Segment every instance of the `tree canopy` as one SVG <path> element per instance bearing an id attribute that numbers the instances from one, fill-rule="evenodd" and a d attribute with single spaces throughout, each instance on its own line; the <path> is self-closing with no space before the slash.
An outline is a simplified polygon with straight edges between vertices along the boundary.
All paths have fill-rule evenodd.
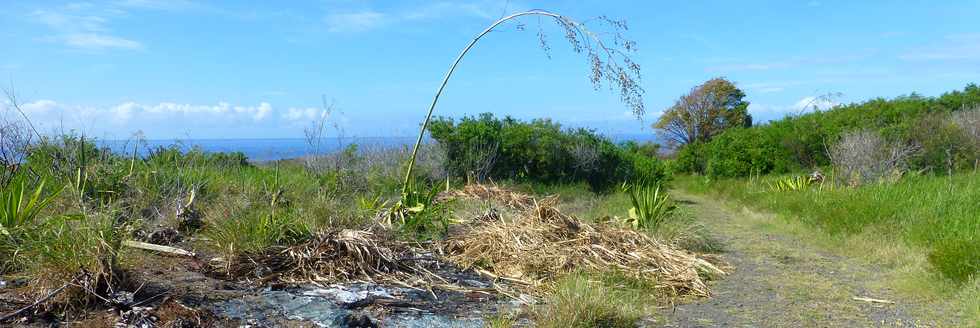
<path id="1" fill-rule="evenodd" d="M 670 143 L 684 145 L 699 142 L 706 142 L 726 129 L 733 127 L 749 127 L 752 123 L 752 117 L 747 113 L 748 102 L 743 100 L 746 94 L 727 79 L 719 77 L 706 81 L 678 99 L 675 104 L 666 110 L 653 127 Z"/>

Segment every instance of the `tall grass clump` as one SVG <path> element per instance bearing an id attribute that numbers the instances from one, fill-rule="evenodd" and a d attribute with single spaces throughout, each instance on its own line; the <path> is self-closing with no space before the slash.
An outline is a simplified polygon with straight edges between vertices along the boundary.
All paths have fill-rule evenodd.
<path id="1" fill-rule="evenodd" d="M 538 327 L 559 328 L 614 327 L 636 327 L 638 322 L 646 313 L 645 305 L 650 304 L 643 296 L 652 297 L 657 293 L 651 288 L 639 285 L 634 280 L 611 274 L 601 277 L 580 273 L 568 275 L 557 282 L 554 292 L 546 299 L 544 304 L 532 314 Z"/>
<path id="2" fill-rule="evenodd" d="M 33 230 L 25 243 L 22 256 L 26 259 L 26 268 L 40 288 L 53 288 L 80 275 L 85 275 L 90 291 L 79 291 L 84 294 L 91 293 L 103 296 L 122 281 L 113 281 L 121 278 L 119 274 L 118 257 L 121 243 L 126 235 L 125 229 L 117 226 L 110 213 L 94 213 L 90 214 L 62 215 L 51 217 L 43 222 L 38 228 Z"/>
<path id="3" fill-rule="evenodd" d="M 211 225 L 205 230 L 205 234 L 215 246 L 219 250 L 229 259 L 241 254 L 258 252 L 275 245 L 287 245 L 300 242 L 309 236 L 309 228 L 302 223 L 290 211 L 273 211 L 249 210 L 247 206 L 243 208 L 225 208 L 218 211 L 225 211 L 225 217 L 210 219 Z"/>

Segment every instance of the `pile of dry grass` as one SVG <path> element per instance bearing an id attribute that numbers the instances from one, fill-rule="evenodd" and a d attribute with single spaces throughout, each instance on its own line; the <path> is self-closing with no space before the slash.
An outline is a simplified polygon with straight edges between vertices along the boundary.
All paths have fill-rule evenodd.
<path id="1" fill-rule="evenodd" d="M 445 198 L 481 199 L 484 200 L 494 200 L 500 202 L 505 205 L 520 210 L 526 210 L 531 209 L 536 205 L 536 200 L 532 197 L 528 195 L 511 191 L 494 185 L 474 184 L 470 184 L 459 190 L 455 190 L 447 192 L 442 195 Z"/>
<path id="2" fill-rule="evenodd" d="M 292 246 L 271 248 L 259 254 L 242 255 L 223 268 L 227 275 L 238 277 L 254 277 L 260 282 L 276 279 L 282 281 L 320 281 L 339 282 L 359 280 L 367 281 L 404 279 L 419 271 L 412 261 L 401 261 L 413 258 L 412 250 L 399 243 L 385 243 L 372 232 L 361 230 L 348 230 L 344 229 L 317 234 L 307 242 Z"/>
<path id="3" fill-rule="evenodd" d="M 552 281 L 559 276 L 578 270 L 589 270 L 603 272 L 617 271 L 635 278 L 651 281 L 678 294 L 710 295 L 703 277 L 723 273 L 720 269 L 691 253 L 673 248 L 637 231 L 604 224 L 589 224 L 562 213 L 553 207 L 556 199 L 547 199 L 539 202 L 528 196 L 493 187 L 474 187 L 468 186 L 465 190 L 479 191 L 483 197 L 506 201 L 527 208 L 514 220 L 485 220 L 475 221 L 449 236 L 443 246 L 449 260 L 465 268 L 481 269 L 512 281 L 523 281 L 533 286 Z"/>

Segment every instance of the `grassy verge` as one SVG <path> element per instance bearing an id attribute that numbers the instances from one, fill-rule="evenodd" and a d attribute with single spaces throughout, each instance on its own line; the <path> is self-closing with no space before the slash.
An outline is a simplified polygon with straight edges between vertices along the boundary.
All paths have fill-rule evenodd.
<path id="1" fill-rule="evenodd" d="M 757 179 L 711 180 L 701 177 L 681 177 L 675 180 L 676 185 L 690 192 L 707 194 L 760 210 L 773 213 L 797 234 L 803 235 L 842 254 L 865 259 L 889 272 L 892 278 L 884 284 L 895 287 L 911 297 L 930 302 L 952 299 L 962 316 L 980 320 L 980 280 L 976 277 L 980 264 L 980 201 L 980 176 L 972 172 L 946 177 L 908 177 L 896 183 L 871 185 L 858 188 L 822 188 L 815 186 L 795 191 L 778 191 L 771 186 L 782 177 L 766 177 Z"/>

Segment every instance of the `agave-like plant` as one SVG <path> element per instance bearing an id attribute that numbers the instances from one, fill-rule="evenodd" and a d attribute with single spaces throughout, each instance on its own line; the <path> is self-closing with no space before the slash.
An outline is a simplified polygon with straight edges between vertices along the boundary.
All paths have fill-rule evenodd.
<path id="1" fill-rule="evenodd" d="M 382 216 L 383 221 L 386 225 L 396 227 L 404 233 L 420 239 L 425 239 L 441 233 L 445 233 L 449 225 L 449 207 L 437 201 L 437 197 L 440 190 L 438 186 L 427 188 L 418 184 L 413 184 L 403 194 L 401 199 L 384 212 Z"/>
<path id="2" fill-rule="evenodd" d="M 790 177 L 778 180 L 774 182 L 767 182 L 770 191 L 777 192 L 794 191 L 798 191 L 807 189 L 813 184 L 813 180 L 809 177 L 805 176 L 798 176 L 794 177 Z"/>
<path id="3" fill-rule="evenodd" d="M 25 182 L 12 183 L 0 191 L 0 235 L 8 236 L 12 238 L 17 232 L 25 227 L 33 226 L 35 220 L 39 213 L 53 201 L 57 197 L 61 190 L 61 188 L 48 195 L 42 196 L 45 184 L 43 179 L 31 194 L 26 194 L 28 188 Z"/>
<path id="4" fill-rule="evenodd" d="M 630 198 L 632 206 L 629 210 L 628 216 L 626 222 L 639 229 L 657 230 L 665 221 L 672 217 L 677 207 L 671 199 L 667 192 L 662 189 L 660 185 L 634 185 L 624 184 L 624 191 L 626 191 Z"/>
<path id="5" fill-rule="evenodd" d="M 31 193 L 24 181 L 7 184 L 0 192 L 0 274 L 4 271 L 17 260 L 19 253 L 24 249 L 26 240 L 31 231 L 28 229 L 39 226 L 36 219 L 40 212 L 52 202 L 60 192 L 60 189 L 51 194 L 43 196 L 44 186 L 43 180 Z"/>

